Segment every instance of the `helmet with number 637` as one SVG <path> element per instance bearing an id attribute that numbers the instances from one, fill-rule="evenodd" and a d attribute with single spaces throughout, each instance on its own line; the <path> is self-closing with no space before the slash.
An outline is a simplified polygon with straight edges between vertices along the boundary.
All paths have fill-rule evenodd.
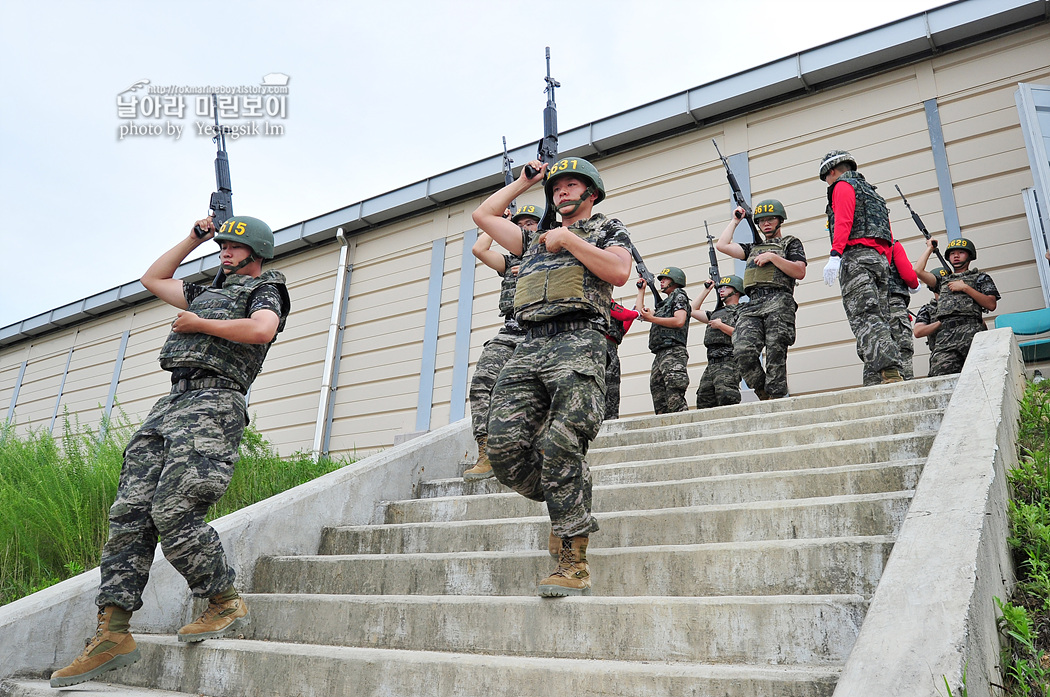
<path id="1" fill-rule="evenodd" d="M 601 178 L 596 168 L 587 160 L 580 158 L 563 158 L 554 164 L 547 172 L 544 188 L 548 201 L 552 201 L 552 185 L 554 181 L 563 176 L 574 176 L 583 181 L 587 182 L 597 195 L 595 204 L 600 203 L 605 197 L 605 189 Z"/>

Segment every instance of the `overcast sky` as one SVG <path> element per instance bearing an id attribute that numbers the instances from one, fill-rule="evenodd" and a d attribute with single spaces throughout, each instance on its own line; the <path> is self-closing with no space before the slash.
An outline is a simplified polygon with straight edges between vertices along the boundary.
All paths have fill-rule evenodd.
<path id="1" fill-rule="evenodd" d="M 151 3 L 128 0 L 5 0 L 0 6 L 0 62 L 6 71 L 0 122 L 0 328 L 138 278 L 154 259 L 175 244 L 206 211 L 214 184 L 214 143 L 197 129 L 196 96 L 186 96 L 184 114 L 134 120 L 163 130 L 163 135 L 120 135 L 129 120 L 118 113 L 118 99 L 146 96 L 145 88 L 126 91 L 141 79 L 153 86 L 255 86 L 273 72 L 289 76 L 283 113 L 223 122 L 282 126 L 283 135 L 251 135 L 228 141 L 235 212 L 260 217 L 278 229 L 497 153 L 504 135 L 512 148 L 536 141 L 542 133 L 544 46 L 552 47 L 552 75 L 563 84 L 557 92 L 559 126 L 563 131 L 778 58 L 944 4 L 943 0 L 887 0 L 838 6 L 807 0 L 608 0 L 570 3 L 547 0 L 386 0 L 382 2 L 258 1 Z M 281 108 L 273 101 L 261 105 L 264 114 Z M 178 139 L 167 132 L 182 127 Z"/>

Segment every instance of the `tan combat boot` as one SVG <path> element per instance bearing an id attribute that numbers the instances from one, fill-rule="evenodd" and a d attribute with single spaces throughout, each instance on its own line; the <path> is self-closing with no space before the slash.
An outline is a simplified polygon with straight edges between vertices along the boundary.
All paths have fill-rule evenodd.
<path id="1" fill-rule="evenodd" d="M 888 384 L 902 382 L 903 378 L 897 368 L 887 368 L 880 371 L 880 374 L 882 379 L 881 384 Z"/>
<path id="2" fill-rule="evenodd" d="M 178 632 L 178 641 L 183 642 L 195 642 L 228 636 L 247 626 L 250 620 L 247 605 L 232 586 L 221 594 L 212 597 L 206 610 L 196 621 L 181 628 Z"/>
<path id="3" fill-rule="evenodd" d="M 541 581 L 537 591 L 541 597 L 559 597 L 585 595 L 589 595 L 591 590 L 591 582 L 586 555 L 588 536 L 576 536 L 571 538 L 562 538 L 557 567 L 551 575 Z"/>
<path id="4" fill-rule="evenodd" d="M 477 440 L 479 453 L 478 458 L 474 466 L 464 472 L 463 476 L 465 481 L 473 481 L 485 479 L 494 476 L 494 473 L 486 451 L 487 436 L 482 436 Z"/>
<path id="5" fill-rule="evenodd" d="M 91 680 L 105 672 L 130 665 L 140 660 L 140 653 L 129 631 L 129 623 L 132 613 L 114 606 L 105 606 L 98 614 L 98 624 L 94 637 L 88 640 L 85 649 L 70 665 L 51 674 L 50 683 L 51 688 L 66 687 Z"/>

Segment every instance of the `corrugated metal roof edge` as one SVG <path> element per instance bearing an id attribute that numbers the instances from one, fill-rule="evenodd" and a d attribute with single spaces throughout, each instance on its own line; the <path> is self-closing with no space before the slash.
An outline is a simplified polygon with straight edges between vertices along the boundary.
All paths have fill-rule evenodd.
<path id="1" fill-rule="evenodd" d="M 741 113 L 923 59 L 940 52 L 976 43 L 1050 20 L 1050 0 L 962 0 L 806 50 L 598 120 L 559 134 L 560 153 L 585 157 L 599 157 L 733 117 Z M 335 240 L 335 230 L 341 226 L 346 234 L 354 234 L 500 187 L 503 182 L 502 153 L 486 158 L 275 231 L 276 257 Z M 0 347 L 18 343 L 106 313 L 154 298 L 137 280 L 0 328 Z M 176 277 L 192 281 L 210 280 L 218 268 L 218 252 L 180 265 Z M 519 163 L 532 159 L 535 147 L 531 144 L 512 149 L 510 156 Z"/>

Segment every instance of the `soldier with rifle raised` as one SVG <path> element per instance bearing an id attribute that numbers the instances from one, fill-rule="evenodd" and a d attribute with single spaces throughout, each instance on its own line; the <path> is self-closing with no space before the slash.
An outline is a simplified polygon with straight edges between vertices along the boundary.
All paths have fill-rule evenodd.
<path id="1" fill-rule="evenodd" d="M 739 385 L 741 378 L 733 354 L 733 339 L 739 311 L 747 304 L 741 302 L 743 291 L 743 281 L 736 275 L 727 275 L 714 280 L 710 279 L 704 282 L 705 289 L 691 304 L 693 318 L 707 325 L 704 341 L 707 352 L 708 365 L 701 377 L 696 396 L 697 409 L 736 404 L 742 400 Z M 717 308 L 711 312 L 699 309 L 713 288 L 718 295 Z"/>
<path id="2" fill-rule="evenodd" d="M 690 311 L 690 302 L 685 290 L 686 276 L 679 267 L 669 267 L 662 270 L 657 276 L 665 296 L 662 300 L 658 297 L 652 310 L 644 304 L 646 281 L 640 278 L 636 283 L 638 290 L 635 305 L 642 320 L 650 323 L 648 347 L 654 355 L 650 376 L 650 389 L 655 415 L 687 411 L 688 407 L 685 397 L 689 382 L 687 345 Z"/>
<path id="3" fill-rule="evenodd" d="M 787 370 L 787 348 L 794 344 L 796 337 L 795 317 L 797 305 L 792 295 L 797 282 L 805 277 L 807 266 L 805 249 L 798 237 L 782 235 L 782 225 L 787 219 L 785 208 L 778 199 L 765 199 L 755 206 L 753 215 L 754 223 L 765 239 L 755 244 L 734 242 L 734 234 L 740 222 L 748 219 L 749 212 L 744 206 L 737 206 L 730 221 L 715 244 L 719 251 L 733 258 L 747 261 L 742 288 L 750 300 L 738 313 L 733 340 L 733 353 L 740 375 L 761 400 L 781 398 L 788 395 Z M 759 359 L 765 349 L 765 368 Z"/>
<path id="4" fill-rule="evenodd" d="M 254 217 L 232 216 L 227 168 L 222 202 L 212 197 L 212 212 L 227 219 L 219 226 L 211 216 L 198 221 L 183 239 L 151 265 L 140 281 L 156 297 L 179 309 L 160 354 L 160 367 L 171 373 L 172 391 L 158 401 L 126 447 L 117 495 L 109 513 L 109 536 L 101 555 L 101 583 L 97 597 L 98 621 L 95 635 L 71 664 L 51 674 L 51 687 L 64 687 L 91 680 L 103 673 L 139 661 L 140 655 L 130 631 L 131 614 L 139 608 L 159 541 L 165 557 L 186 580 L 194 596 L 210 600 L 206 610 L 197 620 L 179 629 L 177 636 L 182 643 L 228 636 L 249 623 L 248 608 L 234 586 L 235 575 L 216 531 L 204 521 L 209 508 L 223 495 L 231 479 L 243 430 L 249 421 L 245 395 L 261 369 L 269 348 L 283 328 L 291 306 L 283 274 L 262 268 L 263 262 L 274 257 L 274 237 L 269 225 Z M 207 287 L 175 278 L 178 267 L 194 249 L 212 238 L 220 245 L 221 287 Z"/>

